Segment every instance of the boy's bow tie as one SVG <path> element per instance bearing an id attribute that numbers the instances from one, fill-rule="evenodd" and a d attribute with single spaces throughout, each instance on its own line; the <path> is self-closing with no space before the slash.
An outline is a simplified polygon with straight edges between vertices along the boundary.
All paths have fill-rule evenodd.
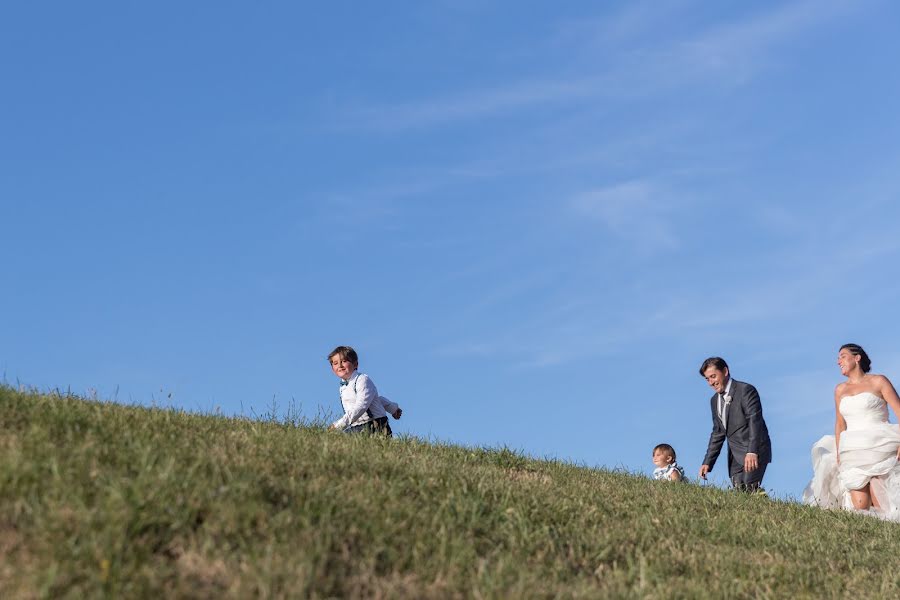
<path id="1" fill-rule="evenodd" d="M 340 384 L 340 388 L 341 387 L 348 385 L 349 382 L 344 380 L 341 380 Z"/>

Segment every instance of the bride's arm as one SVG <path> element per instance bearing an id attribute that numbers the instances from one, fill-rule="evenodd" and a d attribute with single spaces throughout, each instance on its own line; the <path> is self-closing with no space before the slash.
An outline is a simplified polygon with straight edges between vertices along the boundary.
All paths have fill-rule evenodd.
<path id="1" fill-rule="evenodd" d="M 900 399 L 894 387 L 888 378 L 884 376 L 879 376 L 879 389 L 884 399 L 894 412 L 900 422 Z M 897 459 L 900 460 L 900 446 L 898 446 L 897 455 Z"/>
<path id="2" fill-rule="evenodd" d="M 878 389 L 881 393 L 881 395 L 894 412 L 899 421 L 900 419 L 900 399 L 894 387 L 888 378 L 882 375 L 878 375 Z"/>
<path id="3" fill-rule="evenodd" d="M 842 432 L 846 429 L 846 423 L 840 411 L 840 401 L 843 388 L 843 384 L 836 386 L 835 393 L 835 454 L 838 465 L 840 463 L 840 456 L 839 452 L 840 436 Z"/>

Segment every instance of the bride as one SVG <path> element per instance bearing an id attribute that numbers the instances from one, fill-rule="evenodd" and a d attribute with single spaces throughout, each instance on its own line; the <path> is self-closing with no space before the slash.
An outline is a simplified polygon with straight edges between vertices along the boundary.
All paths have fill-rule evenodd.
<path id="1" fill-rule="evenodd" d="M 900 426 L 888 422 L 888 405 L 900 417 L 900 399 L 890 381 L 883 375 L 868 374 L 872 363 L 863 348 L 855 344 L 845 344 L 839 350 L 838 365 L 847 380 L 836 386 L 835 393 L 836 416 L 834 436 L 826 435 L 812 447 L 813 477 L 803 494 L 803 502 L 828 508 L 842 508 L 866 512 L 885 519 L 900 521 Z"/>

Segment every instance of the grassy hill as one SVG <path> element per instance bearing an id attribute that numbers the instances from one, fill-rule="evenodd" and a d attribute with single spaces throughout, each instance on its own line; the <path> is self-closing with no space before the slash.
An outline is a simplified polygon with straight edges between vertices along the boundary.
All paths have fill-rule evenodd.
<path id="1" fill-rule="evenodd" d="M 716 489 L 651 481 L 646 478 L 523 457 L 515 452 L 339 435 L 314 426 L 197 415 L 169 409 L 149 409 L 0 388 L 0 598 L 55 597 L 402 597 L 412 598 L 585 597 L 686 598 L 709 597 L 895 597 L 900 586 L 900 526 L 841 512 L 829 512 Z"/>

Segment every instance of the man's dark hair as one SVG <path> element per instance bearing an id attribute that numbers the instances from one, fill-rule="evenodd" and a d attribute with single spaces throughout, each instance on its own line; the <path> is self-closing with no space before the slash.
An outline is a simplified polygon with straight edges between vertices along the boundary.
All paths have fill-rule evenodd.
<path id="1" fill-rule="evenodd" d="M 673 461 L 676 460 L 676 454 L 674 448 L 670 445 L 665 443 L 661 443 L 656 446 L 653 450 L 654 455 L 659 452 L 671 455 Z"/>
<path id="2" fill-rule="evenodd" d="M 353 365 L 358 365 L 359 363 L 357 352 L 351 346 L 338 346 L 330 353 L 329 353 L 327 358 L 330 363 L 334 355 L 339 355 L 342 359 L 350 361 Z"/>
<path id="3" fill-rule="evenodd" d="M 863 348 L 856 344 L 848 343 L 841 346 L 840 350 L 847 349 L 851 354 L 862 357 L 861 358 L 859 365 L 864 373 L 868 373 L 871 369 L 871 360 Z"/>
<path id="4" fill-rule="evenodd" d="M 702 364 L 699 371 L 700 375 L 705 377 L 705 373 L 711 365 L 712 366 L 721 371 L 728 369 L 728 366 L 724 359 L 717 357 L 710 357 L 705 360 Z"/>

